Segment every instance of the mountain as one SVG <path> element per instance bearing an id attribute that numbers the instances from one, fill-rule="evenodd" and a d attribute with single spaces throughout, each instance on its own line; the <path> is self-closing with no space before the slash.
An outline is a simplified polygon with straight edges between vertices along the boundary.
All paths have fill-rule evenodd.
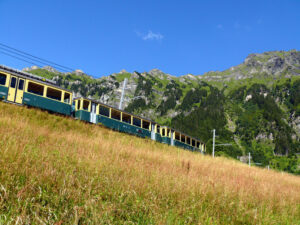
<path id="1" fill-rule="evenodd" d="M 76 96 L 85 96 L 96 99 L 113 106 L 118 106 L 121 94 L 124 78 L 128 79 L 125 95 L 124 110 L 158 121 L 163 124 L 176 128 L 201 139 L 207 143 L 207 150 L 211 152 L 212 138 L 212 129 L 216 129 L 217 136 L 216 143 L 221 144 L 227 143 L 232 145 L 217 145 L 215 154 L 236 158 L 251 153 L 253 161 L 259 165 L 266 166 L 295 173 L 300 173 L 298 156 L 300 152 L 300 52 L 295 50 L 289 51 L 275 51 L 258 54 L 250 54 L 241 64 L 224 71 L 209 72 L 202 75 L 195 75 L 189 74 L 178 77 L 165 73 L 157 69 L 146 72 L 136 72 L 130 73 L 124 70 L 118 73 L 96 79 L 81 72 L 65 73 L 60 73 L 49 68 L 29 68 L 30 72 L 56 81 L 59 85 L 71 89 Z"/>
<path id="2" fill-rule="evenodd" d="M 0 224 L 143 224 L 286 224 L 299 224 L 300 218 L 299 195 L 300 177 L 285 173 L 248 166 L 234 160 L 219 157 L 214 158 L 174 147 L 110 130 L 100 126 L 92 126 L 86 123 L 35 109 L 0 102 L 0 215 Z"/>

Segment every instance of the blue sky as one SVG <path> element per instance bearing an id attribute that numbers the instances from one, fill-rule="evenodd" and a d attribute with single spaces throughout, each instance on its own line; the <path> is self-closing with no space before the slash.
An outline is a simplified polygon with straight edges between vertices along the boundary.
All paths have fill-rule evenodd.
<path id="1" fill-rule="evenodd" d="M 299 0 L 223 1 L 214 0 L 210 1 L 192 0 L 181 1 L 171 0 L 112 0 L 108 1 L 94 0 L 79 1 L 61 0 L 0 0 L 0 23 L 1 31 L 0 42 L 10 46 L 69 67 L 82 70 L 96 77 L 107 75 L 125 69 L 130 72 L 137 71 L 142 72 L 157 68 L 167 73 L 178 76 L 189 73 L 196 74 L 202 74 L 209 71 L 224 70 L 241 63 L 249 53 L 260 53 L 266 51 L 299 49 L 300 41 L 300 4 Z M 0 63 L 20 69 L 30 65 L 4 55 L 0 53 Z"/>

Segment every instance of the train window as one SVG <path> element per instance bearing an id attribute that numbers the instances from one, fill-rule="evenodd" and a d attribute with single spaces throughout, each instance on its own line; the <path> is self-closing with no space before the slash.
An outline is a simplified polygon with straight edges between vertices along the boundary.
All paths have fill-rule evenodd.
<path id="1" fill-rule="evenodd" d="M 115 111 L 117 110 L 112 109 L 111 114 L 111 118 L 118 120 L 121 120 L 121 112 L 119 111 Z"/>
<path id="2" fill-rule="evenodd" d="M 170 129 L 167 128 L 166 132 L 166 136 L 169 137 L 170 135 Z"/>
<path id="3" fill-rule="evenodd" d="M 195 147 L 195 141 L 196 140 L 192 139 L 192 146 Z"/>
<path id="4" fill-rule="evenodd" d="M 160 127 L 161 126 L 157 125 L 157 133 L 160 133 Z"/>
<path id="5" fill-rule="evenodd" d="M 175 132 L 175 140 L 181 141 L 180 140 L 180 134 L 177 132 Z"/>
<path id="6" fill-rule="evenodd" d="M 122 121 L 126 123 L 131 124 L 131 115 L 124 113 L 122 113 Z"/>
<path id="7" fill-rule="evenodd" d="M 19 90 L 23 90 L 24 86 L 24 80 L 20 79 L 19 82 L 18 88 Z"/>
<path id="8" fill-rule="evenodd" d="M 4 74 L 0 73 L 0 85 L 5 85 L 6 83 L 6 79 L 8 77 Z"/>
<path id="9" fill-rule="evenodd" d="M 142 127 L 142 128 L 147 129 L 149 129 L 150 123 L 150 122 L 143 120 Z"/>
<path id="10" fill-rule="evenodd" d="M 141 119 L 134 117 L 133 118 L 133 125 L 140 127 L 141 127 Z"/>
<path id="11" fill-rule="evenodd" d="M 62 91 L 58 90 L 48 87 L 47 90 L 46 96 L 49 98 L 56 100 L 61 101 L 62 93 Z"/>
<path id="12" fill-rule="evenodd" d="M 77 100 L 78 103 L 77 108 L 79 111 L 81 108 L 81 100 Z"/>
<path id="13" fill-rule="evenodd" d="M 104 116 L 109 117 L 109 108 L 104 106 L 100 105 L 99 114 Z"/>
<path id="14" fill-rule="evenodd" d="M 185 143 L 185 136 L 183 135 L 181 135 L 181 142 Z"/>
<path id="15" fill-rule="evenodd" d="M 70 93 L 65 92 L 64 97 L 64 102 L 69 104 L 70 102 Z"/>
<path id="16" fill-rule="evenodd" d="M 190 141 L 190 137 L 187 137 L 187 143 L 189 146 L 191 142 Z"/>
<path id="17" fill-rule="evenodd" d="M 88 112 L 89 108 L 90 102 L 86 100 L 83 100 L 83 110 L 87 110 Z"/>
<path id="18" fill-rule="evenodd" d="M 165 128 L 162 128 L 162 136 L 165 136 Z"/>
<path id="19" fill-rule="evenodd" d="M 196 146 L 198 149 L 200 145 L 200 142 L 197 141 Z"/>
<path id="20" fill-rule="evenodd" d="M 28 87 L 28 92 L 31 93 L 43 96 L 44 88 L 44 87 L 45 86 L 41 85 L 35 83 L 29 82 Z"/>
<path id="21" fill-rule="evenodd" d="M 11 78 L 11 82 L 10 86 L 11 88 L 15 88 L 16 87 L 16 83 L 17 79 L 14 77 Z"/>

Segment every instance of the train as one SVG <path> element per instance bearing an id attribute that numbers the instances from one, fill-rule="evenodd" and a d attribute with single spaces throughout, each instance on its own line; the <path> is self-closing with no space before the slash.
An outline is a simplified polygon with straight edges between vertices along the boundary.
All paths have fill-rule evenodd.
<path id="1" fill-rule="evenodd" d="M 205 143 L 198 139 L 170 127 L 161 125 L 154 121 L 116 108 L 95 100 L 85 97 L 73 97 L 72 91 L 57 85 L 55 81 L 51 80 L 26 72 L 14 69 L 0 64 L 0 99 L 5 102 L 26 106 L 39 108 L 51 112 L 71 117 L 93 124 L 98 124 L 117 131 L 126 133 L 143 138 L 148 138 L 158 142 L 188 150 L 202 153 L 203 155 L 206 151 L 206 147 Z"/>

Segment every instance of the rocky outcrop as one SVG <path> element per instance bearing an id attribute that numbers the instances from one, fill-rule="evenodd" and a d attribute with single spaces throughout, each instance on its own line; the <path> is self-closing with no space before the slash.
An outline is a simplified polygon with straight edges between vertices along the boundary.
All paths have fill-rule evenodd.
<path id="1" fill-rule="evenodd" d="M 242 64 L 221 72 L 219 71 L 205 73 L 202 78 L 209 81 L 222 81 L 239 80 L 248 79 L 260 75 L 265 74 L 272 77 L 276 78 L 285 77 L 289 78 L 296 75 L 296 76 L 300 75 L 300 51 L 293 50 L 289 51 L 277 51 L 267 52 L 259 54 L 251 54 L 246 58 Z"/>
<path id="2" fill-rule="evenodd" d="M 34 66 L 23 68 L 22 71 L 29 72 L 33 70 L 35 70 L 39 69 L 39 67 L 34 65 Z"/>
<path id="3" fill-rule="evenodd" d="M 83 75 L 84 73 L 82 70 L 78 69 L 77 69 L 73 72 L 77 75 Z"/>
<path id="4" fill-rule="evenodd" d="M 57 70 L 50 66 L 45 66 L 42 68 L 50 72 L 55 73 L 59 73 Z"/>

